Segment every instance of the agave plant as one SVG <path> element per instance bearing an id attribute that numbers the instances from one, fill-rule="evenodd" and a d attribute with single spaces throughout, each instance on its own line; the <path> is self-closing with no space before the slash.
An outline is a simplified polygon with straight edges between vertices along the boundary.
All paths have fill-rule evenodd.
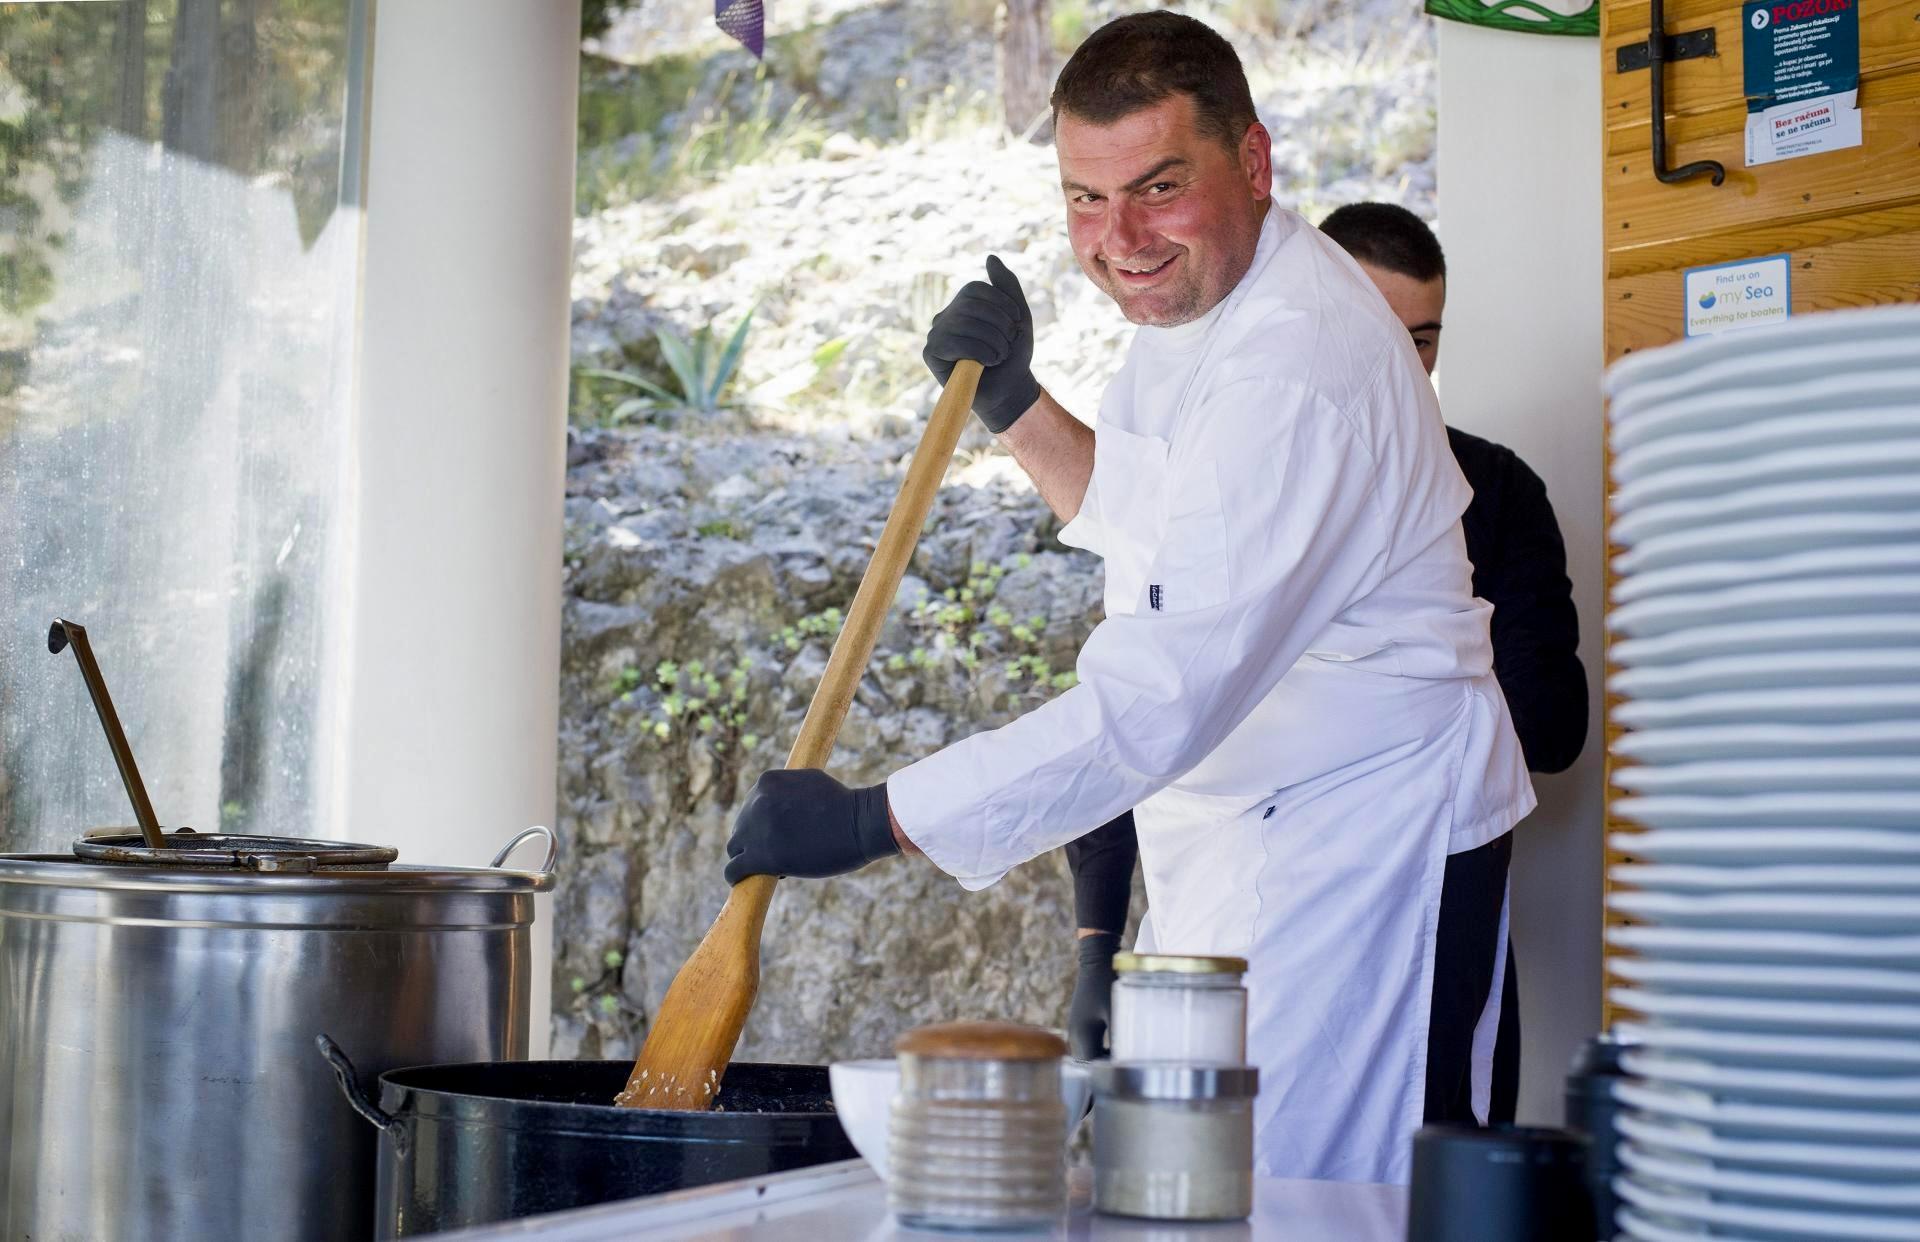
<path id="1" fill-rule="evenodd" d="M 619 422 L 638 412 L 655 409 L 688 410 L 710 414 L 726 407 L 725 392 L 739 365 L 753 313 L 750 308 L 721 346 L 710 324 L 700 327 L 690 340 L 663 325 L 654 332 L 672 384 L 664 384 L 632 372 L 598 368 L 582 368 L 580 375 L 608 381 L 639 390 L 639 394 L 622 401 L 609 412 L 608 421 Z"/>

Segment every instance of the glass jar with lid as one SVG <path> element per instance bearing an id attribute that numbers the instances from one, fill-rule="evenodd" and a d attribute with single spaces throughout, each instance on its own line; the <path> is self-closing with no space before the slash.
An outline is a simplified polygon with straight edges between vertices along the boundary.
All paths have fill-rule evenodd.
<path id="1" fill-rule="evenodd" d="M 956 1022 L 912 1029 L 897 1042 L 901 1081 L 891 1109 L 889 1132 L 889 1204 L 898 1221 L 909 1228 L 988 1230 L 1045 1228 L 1066 1209 L 1065 1116 L 1061 1086 L 1061 1064 L 1068 1047 L 1056 1034 L 1007 1022 Z"/>
<path id="2" fill-rule="evenodd" d="M 1116 1062 L 1163 1061 L 1194 1065 L 1240 1065 L 1246 1062 L 1247 993 L 1242 980 L 1248 965 L 1243 958 L 1121 953 L 1114 958 L 1116 977 L 1111 1004 L 1111 1053 Z"/>

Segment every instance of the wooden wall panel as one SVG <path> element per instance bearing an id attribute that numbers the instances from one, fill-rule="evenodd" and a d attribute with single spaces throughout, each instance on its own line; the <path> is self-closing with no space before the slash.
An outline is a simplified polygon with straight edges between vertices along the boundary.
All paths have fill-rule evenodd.
<path id="1" fill-rule="evenodd" d="M 1886 303 L 1920 301 L 1920 232 L 1908 231 L 1814 247 L 1785 247 L 1790 253 L 1791 313 L 1797 315 L 1830 309 Z M 1676 325 L 1684 321 L 1684 278 L 1679 270 L 1660 270 L 1607 281 L 1607 359 L 1609 363 L 1628 353 L 1672 341 Z"/>
<path id="2" fill-rule="evenodd" d="M 1666 100 L 1671 132 L 1685 139 L 1742 129 L 1746 112 L 1743 75 L 1741 5 L 1720 0 L 1675 0 L 1664 7 L 1669 32 L 1686 32 L 1712 25 L 1716 32 L 1717 55 L 1672 63 L 1667 70 Z M 1609 154 L 1648 150 L 1651 80 L 1649 71 L 1615 74 L 1612 58 L 1619 47 L 1645 41 L 1649 9 L 1642 3 L 1614 7 L 1620 23 L 1603 37 L 1603 102 Z M 1871 93 L 1875 81 L 1920 67 L 1920 0 L 1859 0 L 1862 90 Z"/>
<path id="3" fill-rule="evenodd" d="M 1669 144 L 1695 142 L 1719 135 L 1743 135 L 1747 113 L 1744 98 L 1737 98 L 1722 105 L 1687 110 L 1677 114 L 1669 108 L 1667 125 Z M 1860 93 L 1861 104 L 1870 111 L 1884 104 L 1920 97 L 1920 63 L 1910 61 L 1863 78 Z M 1636 120 L 1607 128 L 1605 147 L 1608 153 L 1623 160 L 1639 160 L 1644 168 L 1649 157 L 1650 126 L 1646 101 L 1642 98 Z M 1920 34 L 1920 23 L 1914 24 L 1915 31 Z"/>
<path id="4" fill-rule="evenodd" d="M 1679 185 L 1665 185 L 1652 176 L 1647 159 L 1609 159 L 1603 173 L 1603 221 L 1612 276 L 1612 257 L 1622 251 L 1657 249 L 1715 233 L 1762 226 L 1785 229 L 1798 220 L 1862 212 L 1920 203 L 1920 98 L 1908 98 L 1870 108 L 1863 121 L 1863 147 L 1745 168 L 1743 135 L 1732 132 L 1697 141 L 1669 143 L 1670 166 L 1708 158 L 1726 165 L 1726 183 L 1716 188 L 1704 177 Z M 1637 268 L 1672 265 L 1669 259 L 1651 260 L 1643 255 L 1634 260 Z"/>

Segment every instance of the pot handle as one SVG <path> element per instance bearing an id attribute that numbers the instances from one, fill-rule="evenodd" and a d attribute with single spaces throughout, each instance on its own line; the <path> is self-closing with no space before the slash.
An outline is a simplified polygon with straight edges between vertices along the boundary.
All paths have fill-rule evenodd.
<path id="1" fill-rule="evenodd" d="M 490 868 L 500 868 L 507 858 L 522 842 L 537 836 L 544 837 L 547 842 L 546 855 L 536 874 L 544 876 L 552 874 L 556 862 L 559 847 L 556 834 L 548 826 L 534 825 L 520 832 L 501 849 L 489 864 Z"/>
<path id="2" fill-rule="evenodd" d="M 316 1035 L 315 1043 L 320 1053 L 330 1066 L 346 1100 L 353 1110 L 383 1133 L 389 1135 L 399 1153 L 404 1155 L 407 1143 L 407 1134 L 398 1117 L 388 1113 L 367 1097 L 360 1084 L 357 1071 L 345 1052 L 326 1033 Z"/>

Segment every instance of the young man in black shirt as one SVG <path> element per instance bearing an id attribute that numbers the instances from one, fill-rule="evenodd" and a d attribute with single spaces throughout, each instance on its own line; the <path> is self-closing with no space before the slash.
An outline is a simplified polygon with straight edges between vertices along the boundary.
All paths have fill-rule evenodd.
<path id="1" fill-rule="evenodd" d="M 1495 606 L 1490 626 L 1495 668 L 1530 770 L 1552 774 L 1570 766 L 1583 748 L 1588 724 L 1586 677 L 1577 655 L 1578 627 L 1560 532 L 1541 480 L 1515 453 L 1497 444 L 1449 427 L 1449 444 L 1475 495 L 1462 520 L 1475 593 Z M 1511 853 L 1511 834 L 1448 859 L 1437 932 L 1428 1049 L 1426 1117 L 1429 1122 L 1475 1122 L 1472 1067 L 1476 1031 L 1494 986 Z M 1130 813 L 1066 846 L 1075 881 L 1079 971 L 1068 1022 L 1075 1056 L 1103 1055 L 1115 954 L 1125 922 L 1137 847 Z M 1337 209 L 1320 227 L 1361 264 L 1406 327 L 1429 375 L 1438 358 L 1446 285 L 1444 254 L 1430 229 L 1408 210 L 1391 204 L 1361 203 Z M 1517 974 L 1510 951 L 1506 963 L 1484 1121 L 1512 1121 L 1517 1097 L 1519 1050 Z"/>

